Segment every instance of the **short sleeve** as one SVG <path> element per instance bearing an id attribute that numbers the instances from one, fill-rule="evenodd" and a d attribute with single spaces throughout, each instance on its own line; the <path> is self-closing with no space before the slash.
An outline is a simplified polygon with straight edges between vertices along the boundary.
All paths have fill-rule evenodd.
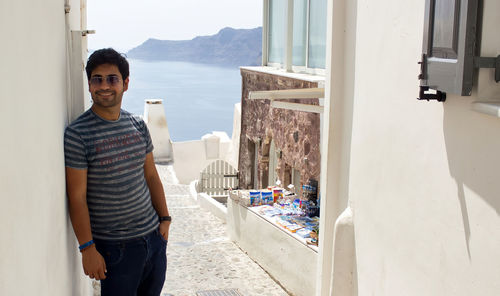
<path id="1" fill-rule="evenodd" d="M 85 145 L 79 134 L 71 128 L 67 126 L 64 136 L 64 146 L 65 162 L 65 166 L 78 169 L 88 169 L 88 161 L 87 161 Z"/>
<path id="2" fill-rule="evenodd" d="M 154 148 L 152 141 L 147 125 L 146 125 L 143 120 L 143 131 L 145 136 L 146 142 L 146 154 L 152 152 Z"/>

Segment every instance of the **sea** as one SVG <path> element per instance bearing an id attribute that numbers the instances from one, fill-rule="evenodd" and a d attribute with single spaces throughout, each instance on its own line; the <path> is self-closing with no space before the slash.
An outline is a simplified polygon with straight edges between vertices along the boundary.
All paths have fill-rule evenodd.
<path id="1" fill-rule="evenodd" d="M 130 66 L 130 79 L 128 91 L 124 92 L 122 108 L 132 113 L 140 115 L 144 114 L 145 99 L 162 99 L 171 140 L 175 142 L 183 141 L 198 140 L 204 135 L 213 131 L 225 131 L 231 138 L 233 121 L 234 105 L 241 101 L 241 78 L 239 67 L 235 66 L 229 67 L 174 61 L 149 61 L 128 59 Z"/>

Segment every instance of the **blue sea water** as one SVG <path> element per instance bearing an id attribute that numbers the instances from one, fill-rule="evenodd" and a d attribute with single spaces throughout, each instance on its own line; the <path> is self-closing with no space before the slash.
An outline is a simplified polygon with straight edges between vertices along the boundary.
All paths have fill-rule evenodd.
<path id="1" fill-rule="evenodd" d="M 141 115 L 144 111 L 144 99 L 162 99 L 164 107 L 169 130 L 172 141 L 179 141 L 198 140 L 204 135 L 213 131 L 225 131 L 231 138 L 233 120 L 234 104 L 241 102 L 241 75 L 238 67 L 220 67 L 211 65 L 168 61 L 146 61 L 129 59 L 130 67 L 130 76 L 129 89 L 124 93 L 122 108 L 130 112 Z"/>

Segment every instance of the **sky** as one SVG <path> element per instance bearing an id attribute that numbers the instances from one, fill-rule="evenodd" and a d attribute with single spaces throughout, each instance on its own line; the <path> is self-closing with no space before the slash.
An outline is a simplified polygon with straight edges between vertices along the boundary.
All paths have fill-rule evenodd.
<path id="1" fill-rule="evenodd" d="M 263 0 L 257 0 L 87 0 L 87 30 L 96 30 L 96 34 L 88 35 L 88 48 L 92 50 L 107 47 L 112 47 L 121 52 L 125 52 L 141 44 L 149 38 L 165 40 L 189 40 L 197 36 L 215 35 L 223 27 L 242 28 L 253 28 L 262 26 L 262 16 Z"/>

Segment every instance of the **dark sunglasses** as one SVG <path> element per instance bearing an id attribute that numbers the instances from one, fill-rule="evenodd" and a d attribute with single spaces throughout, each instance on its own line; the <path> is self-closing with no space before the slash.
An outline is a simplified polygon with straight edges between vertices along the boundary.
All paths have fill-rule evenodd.
<path id="1" fill-rule="evenodd" d="M 117 85 L 121 80 L 117 75 L 111 75 L 103 77 L 104 76 L 95 75 L 97 76 L 92 76 L 90 80 L 90 84 L 93 86 L 98 86 L 102 85 L 103 81 L 105 80 L 108 85 L 113 86 Z"/>

